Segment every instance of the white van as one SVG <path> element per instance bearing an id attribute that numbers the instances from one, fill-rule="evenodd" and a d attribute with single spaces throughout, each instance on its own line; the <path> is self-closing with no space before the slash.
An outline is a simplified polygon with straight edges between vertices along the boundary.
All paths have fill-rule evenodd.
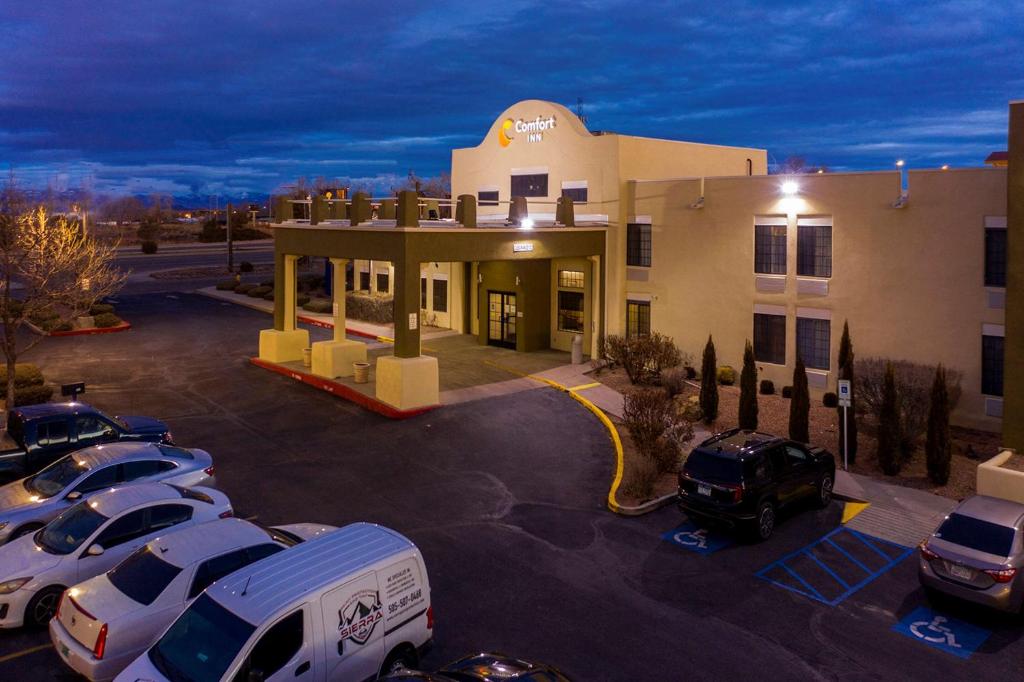
<path id="1" fill-rule="evenodd" d="M 278 682 L 286 680 L 304 682 L 364 680 L 405 667 L 416 667 L 421 652 L 431 643 L 433 620 L 428 579 L 421 554 L 413 543 L 397 532 L 372 524 L 360 523 L 333 530 L 236 572 L 208 587 L 149 649 L 117 676 L 116 682 L 132 682 L 136 680 L 208 682 Z"/>

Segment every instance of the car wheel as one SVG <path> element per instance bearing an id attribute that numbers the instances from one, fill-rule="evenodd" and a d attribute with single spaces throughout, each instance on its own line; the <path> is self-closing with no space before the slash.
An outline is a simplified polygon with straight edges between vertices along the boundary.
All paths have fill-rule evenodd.
<path id="1" fill-rule="evenodd" d="M 42 525 L 25 525 L 15 530 L 8 539 L 9 542 L 26 535 L 31 534 L 43 527 Z"/>
<path id="2" fill-rule="evenodd" d="M 418 657 L 415 651 L 412 647 L 406 646 L 404 647 L 396 647 L 388 656 L 382 666 L 380 676 L 383 676 L 397 673 L 407 669 L 415 669 L 418 664 Z"/>
<path id="3" fill-rule="evenodd" d="M 762 541 L 769 539 L 774 531 L 775 517 L 775 506 L 769 501 L 764 501 L 759 505 L 757 516 L 755 522 L 755 538 Z"/>
<path id="4" fill-rule="evenodd" d="M 45 627 L 55 614 L 63 591 L 62 587 L 52 586 L 39 591 L 30 601 L 27 605 L 24 620 L 26 626 L 32 628 L 40 628 Z"/>
<path id="5" fill-rule="evenodd" d="M 825 474 L 819 482 L 817 494 L 817 504 L 819 508 L 826 508 L 830 503 L 832 498 L 833 486 L 834 485 L 832 476 L 829 474 Z"/>

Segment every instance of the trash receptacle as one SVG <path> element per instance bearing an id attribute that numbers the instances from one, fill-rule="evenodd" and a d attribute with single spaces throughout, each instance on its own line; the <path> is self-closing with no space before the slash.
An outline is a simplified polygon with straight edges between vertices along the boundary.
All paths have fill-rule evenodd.
<path id="1" fill-rule="evenodd" d="M 302 362 L 304 367 L 311 367 L 311 355 L 312 351 L 311 347 L 307 347 L 302 349 Z"/>
<path id="2" fill-rule="evenodd" d="M 368 383 L 368 374 L 370 363 L 366 362 L 353 362 L 354 382 L 358 384 L 363 384 Z"/>
<path id="3" fill-rule="evenodd" d="M 571 360 L 572 364 L 582 364 L 583 360 L 583 356 L 582 335 L 578 334 L 573 336 L 571 348 Z"/>

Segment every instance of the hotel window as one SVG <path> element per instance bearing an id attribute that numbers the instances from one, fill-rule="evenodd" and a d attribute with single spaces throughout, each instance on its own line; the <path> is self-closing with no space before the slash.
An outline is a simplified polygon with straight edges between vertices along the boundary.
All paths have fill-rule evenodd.
<path id="1" fill-rule="evenodd" d="M 493 191 L 479 191 L 477 197 L 479 206 L 498 206 L 499 192 L 495 190 Z"/>
<path id="2" fill-rule="evenodd" d="M 558 286 L 565 288 L 584 288 L 584 273 L 581 271 L 567 270 L 558 270 Z"/>
<path id="3" fill-rule="evenodd" d="M 370 273 L 367 271 L 361 271 L 359 274 L 359 289 L 363 291 L 368 291 L 370 287 Z"/>
<path id="4" fill-rule="evenodd" d="M 998 336 L 982 335 L 982 393 L 991 396 L 1003 396 L 1003 391 L 1004 337 Z"/>
<path id="5" fill-rule="evenodd" d="M 447 280 L 435 278 L 433 280 L 433 295 L 432 299 L 433 307 L 433 311 L 442 313 L 447 312 L 448 307 L 447 284 Z"/>
<path id="6" fill-rule="evenodd" d="M 376 288 L 378 293 L 389 293 L 389 274 L 385 272 L 376 273 Z"/>
<path id="7" fill-rule="evenodd" d="M 797 317 L 797 351 L 805 366 L 810 369 L 830 370 L 830 320 Z"/>
<path id="8" fill-rule="evenodd" d="M 786 274 L 787 260 L 787 225 L 757 224 L 755 228 L 755 255 L 754 272 L 758 274 Z"/>
<path id="9" fill-rule="evenodd" d="M 586 203 L 588 200 L 588 189 L 586 181 L 563 181 L 561 184 L 561 196 L 568 197 L 575 203 Z"/>
<path id="10" fill-rule="evenodd" d="M 650 267 L 652 250 L 651 239 L 651 224 L 628 224 L 627 229 L 627 266 Z"/>
<path id="11" fill-rule="evenodd" d="M 832 277 L 832 225 L 798 224 L 797 247 L 797 274 L 801 276 L 822 277 Z"/>
<path id="12" fill-rule="evenodd" d="M 427 309 L 427 277 L 421 277 L 420 296 L 420 305 L 421 309 Z"/>
<path id="13" fill-rule="evenodd" d="M 575 291 L 558 291 L 558 330 L 576 333 L 584 333 L 584 293 Z"/>
<path id="14" fill-rule="evenodd" d="M 759 362 L 764 362 L 781 365 L 785 365 L 786 339 L 786 315 L 781 315 L 754 313 L 753 343 L 755 359 Z"/>
<path id="15" fill-rule="evenodd" d="M 511 196 L 516 197 L 546 197 L 548 194 L 548 174 L 511 175 Z"/>
<path id="16" fill-rule="evenodd" d="M 992 287 L 1006 287 L 1007 253 L 1007 230 L 1003 228 L 985 228 L 985 286 Z"/>
<path id="17" fill-rule="evenodd" d="M 643 301 L 627 300 L 627 337 L 646 336 L 650 334 L 650 301 Z"/>

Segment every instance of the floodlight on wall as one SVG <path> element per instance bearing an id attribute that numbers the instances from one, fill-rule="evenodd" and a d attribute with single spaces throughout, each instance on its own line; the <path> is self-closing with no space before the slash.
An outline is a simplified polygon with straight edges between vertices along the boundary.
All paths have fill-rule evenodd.
<path id="1" fill-rule="evenodd" d="M 694 203 L 690 204 L 690 209 L 703 209 L 705 204 L 705 200 L 704 196 L 700 196 Z"/>
<path id="2" fill-rule="evenodd" d="M 781 188 L 782 193 L 788 196 L 792 196 L 798 193 L 799 189 L 799 185 L 794 181 L 790 180 L 782 183 Z"/>
<path id="3" fill-rule="evenodd" d="M 891 205 L 892 208 L 900 209 L 905 208 L 909 200 L 909 194 L 907 191 L 903 191 L 897 199 Z"/>
<path id="4" fill-rule="evenodd" d="M 521 220 L 520 227 L 528 230 L 533 229 L 534 225 L 534 220 L 530 218 L 525 218 Z"/>
<path id="5" fill-rule="evenodd" d="M 896 167 L 900 168 L 904 167 L 906 161 L 902 159 L 898 159 L 895 163 Z"/>

